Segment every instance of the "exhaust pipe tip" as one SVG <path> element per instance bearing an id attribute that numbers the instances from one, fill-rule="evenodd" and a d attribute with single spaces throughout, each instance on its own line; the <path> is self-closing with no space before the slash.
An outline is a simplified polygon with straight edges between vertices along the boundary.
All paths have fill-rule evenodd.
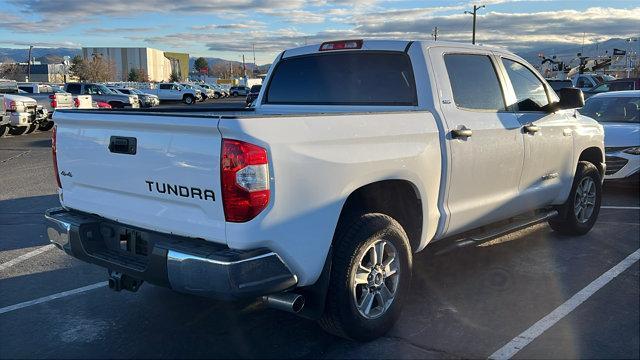
<path id="1" fill-rule="evenodd" d="M 304 307 L 305 303 L 305 299 L 303 295 L 288 292 L 284 293 L 275 294 L 263 297 L 263 299 L 267 305 L 272 308 L 296 314 L 300 312 Z"/>

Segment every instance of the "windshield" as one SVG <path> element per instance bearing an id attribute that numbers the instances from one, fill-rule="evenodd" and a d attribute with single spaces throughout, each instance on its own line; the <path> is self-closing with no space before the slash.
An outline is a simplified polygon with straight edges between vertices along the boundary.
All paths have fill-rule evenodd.
<path id="1" fill-rule="evenodd" d="M 97 86 L 101 93 L 106 94 L 115 94 L 117 93 L 108 88 L 105 85 L 99 84 L 95 86 Z"/>
<path id="2" fill-rule="evenodd" d="M 588 99 L 584 107 L 579 112 L 583 115 L 588 116 L 600 122 L 621 122 L 636 123 L 640 122 L 640 114 L 639 110 L 640 104 L 640 97 L 597 97 Z"/>

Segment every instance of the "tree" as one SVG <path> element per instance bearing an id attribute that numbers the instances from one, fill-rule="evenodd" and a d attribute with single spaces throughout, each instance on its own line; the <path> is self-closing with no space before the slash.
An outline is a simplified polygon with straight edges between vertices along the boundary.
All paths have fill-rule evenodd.
<path id="1" fill-rule="evenodd" d="M 25 73 L 17 63 L 4 63 L 0 65 L 0 78 L 10 79 L 18 81 L 25 81 Z"/>
<path id="2" fill-rule="evenodd" d="M 101 58 L 103 57 L 98 54 L 93 54 L 91 59 L 84 59 L 79 56 L 74 57 L 71 62 L 70 71 L 73 75 L 77 76 L 81 81 L 96 82 L 103 82 L 114 81 L 116 74 L 115 65 L 113 61 Z"/>
<path id="3" fill-rule="evenodd" d="M 181 81 L 180 77 L 176 71 L 172 71 L 172 72 L 169 79 L 170 82 L 177 82 Z"/>
<path id="4" fill-rule="evenodd" d="M 194 65 L 195 70 L 199 72 L 202 70 L 208 69 L 209 66 L 207 61 L 204 57 L 200 57 L 196 59 Z"/>
<path id="5" fill-rule="evenodd" d="M 142 69 L 131 69 L 128 74 L 128 81 L 139 82 L 148 82 L 148 76 L 146 72 Z"/>

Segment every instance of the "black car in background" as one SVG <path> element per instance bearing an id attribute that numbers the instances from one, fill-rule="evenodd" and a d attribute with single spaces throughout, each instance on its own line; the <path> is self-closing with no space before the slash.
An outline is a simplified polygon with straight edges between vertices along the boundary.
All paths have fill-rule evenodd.
<path id="1" fill-rule="evenodd" d="M 261 85 L 253 85 L 247 95 L 246 100 L 246 106 L 248 106 L 252 104 L 258 96 L 261 88 Z"/>
<path id="2" fill-rule="evenodd" d="M 600 93 L 614 91 L 636 90 L 640 90 L 640 78 L 626 78 L 624 79 L 619 79 L 603 83 L 583 92 L 585 99 L 595 94 Z"/>

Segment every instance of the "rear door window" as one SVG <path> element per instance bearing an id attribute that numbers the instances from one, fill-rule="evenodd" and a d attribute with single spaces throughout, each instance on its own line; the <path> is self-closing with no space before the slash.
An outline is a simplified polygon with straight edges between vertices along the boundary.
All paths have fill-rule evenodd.
<path id="1" fill-rule="evenodd" d="M 445 54 L 444 59 L 455 103 L 457 107 L 471 110 L 492 110 L 499 111 L 506 110 L 504 97 L 500 83 L 494 66 L 489 56 L 485 55 L 469 54 Z"/>
<path id="2" fill-rule="evenodd" d="M 264 102 L 270 104 L 327 105 L 370 105 L 417 106 L 417 100 L 414 76 L 409 56 L 403 52 L 355 51 L 317 54 L 287 58 L 278 63 L 267 89 Z"/>

